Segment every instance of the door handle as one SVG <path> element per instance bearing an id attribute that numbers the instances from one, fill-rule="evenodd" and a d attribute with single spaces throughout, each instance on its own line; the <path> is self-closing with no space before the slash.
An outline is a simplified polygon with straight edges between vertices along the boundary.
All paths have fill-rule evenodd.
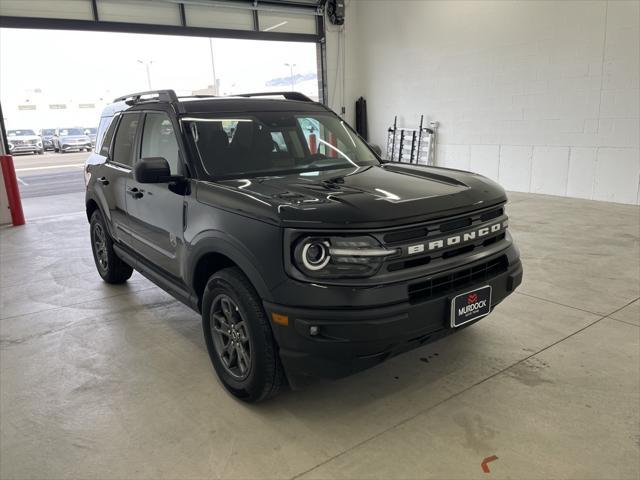
<path id="1" fill-rule="evenodd" d="M 104 176 L 99 178 L 96 181 L 103 185 L 109 185 L 109 180 L 105 177 Z"/>
<path id="2" fill-rule="evenodd" d="M 136 186 L 131 188 L 127 188 L 127 194 L 131 195 L 134 199 L 139 199 L 143 197 L 144 195 L 144 190 L 140 189 L 139 190 Z"/>

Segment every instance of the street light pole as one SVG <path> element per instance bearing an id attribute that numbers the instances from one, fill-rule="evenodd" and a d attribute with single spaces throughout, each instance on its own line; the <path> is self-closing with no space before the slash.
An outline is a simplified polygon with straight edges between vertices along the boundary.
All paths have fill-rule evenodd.
<path id="1" fill-rule="evenodd" d="M 294 91 L 295 87 L 295 83 L 293 71 L 294 67 L 297 66 L 295 63 L 290 64 L 288 63 L 284 63 L 284 65 L 289 67 L 290 69 L 290 76 L 291 90 Z"/>
<path id="2" fill-rule="evenodd" d="M 213 79 L 213 87 L 214 95 L 218 96 L 218 89 L 216 73 L 215 66 L 214 56 L 213 39 L 209 37 L 210 54 L 211 60 L 211 64 Z"/>
<path id="3" fill-rule="evenodd" d="M 152 61 L 147 61 L 137 60 L 138 63 L 145 65 L 148 85 L 148 90 L 152 90 L 151 80 L 150 69 L 150 65 L 154 62 Z"/>

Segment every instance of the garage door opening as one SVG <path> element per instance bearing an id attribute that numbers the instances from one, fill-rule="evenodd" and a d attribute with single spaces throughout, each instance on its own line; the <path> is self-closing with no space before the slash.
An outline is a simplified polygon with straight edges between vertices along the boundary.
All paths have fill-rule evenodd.
<path id="1" fill-rule="evenodd" d="M 316 100 L 320 98 L 317 44 L 313 42 L 298 42 L 126 33 L 0 28 L 0 100 L 27 218 L 71 213 L 80 207 L 84 187 L 82 171 L 84 162 L 95 140 L 95 133 L 101 110 L 115 98 L 124 94 L 155 89 L 173 89 L 180 95 L 232 95 L 237 93 L 292 90 L 299 91 Z"/>

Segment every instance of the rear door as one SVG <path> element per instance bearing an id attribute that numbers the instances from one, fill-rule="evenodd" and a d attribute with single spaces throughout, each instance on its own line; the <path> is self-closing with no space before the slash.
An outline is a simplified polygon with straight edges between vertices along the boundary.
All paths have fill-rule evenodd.
<path id="1" fill-rule="evenodd" d="M 154 184 L 141 184 L 132 176 L 127 178 L 127 210 L 134 248 L 151 266 L 162 270 L 178 281 L 181 277 L 180 260 L 183 254 L 183 223 L 186 206 L 184 194 L 173 192 L 169 182 Z M 139 146 L 136 153 L 137 161 L 143 158 L 158 157 L 165 158 L 170 165 L 172 175 L 184 175 L 185 171 L 182 160 L 176 126 L 168 114 L 162 111 L 145 113 Z"/>

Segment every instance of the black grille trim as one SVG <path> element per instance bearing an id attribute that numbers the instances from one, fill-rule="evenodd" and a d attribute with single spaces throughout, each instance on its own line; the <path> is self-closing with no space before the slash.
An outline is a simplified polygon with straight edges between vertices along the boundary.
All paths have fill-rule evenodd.
<path id="1" fill-rule="evenodd" d="M 434 297 L 448 294 L 493 277 L 508 270 L 508 261 L 506 256 L 504 255 L 486 262 L 479 264 L 443 275 L 437 276 L 429 280 L 409 285 L 408 289 L 409 301 L 412 303 L 423 301 Z"/>

